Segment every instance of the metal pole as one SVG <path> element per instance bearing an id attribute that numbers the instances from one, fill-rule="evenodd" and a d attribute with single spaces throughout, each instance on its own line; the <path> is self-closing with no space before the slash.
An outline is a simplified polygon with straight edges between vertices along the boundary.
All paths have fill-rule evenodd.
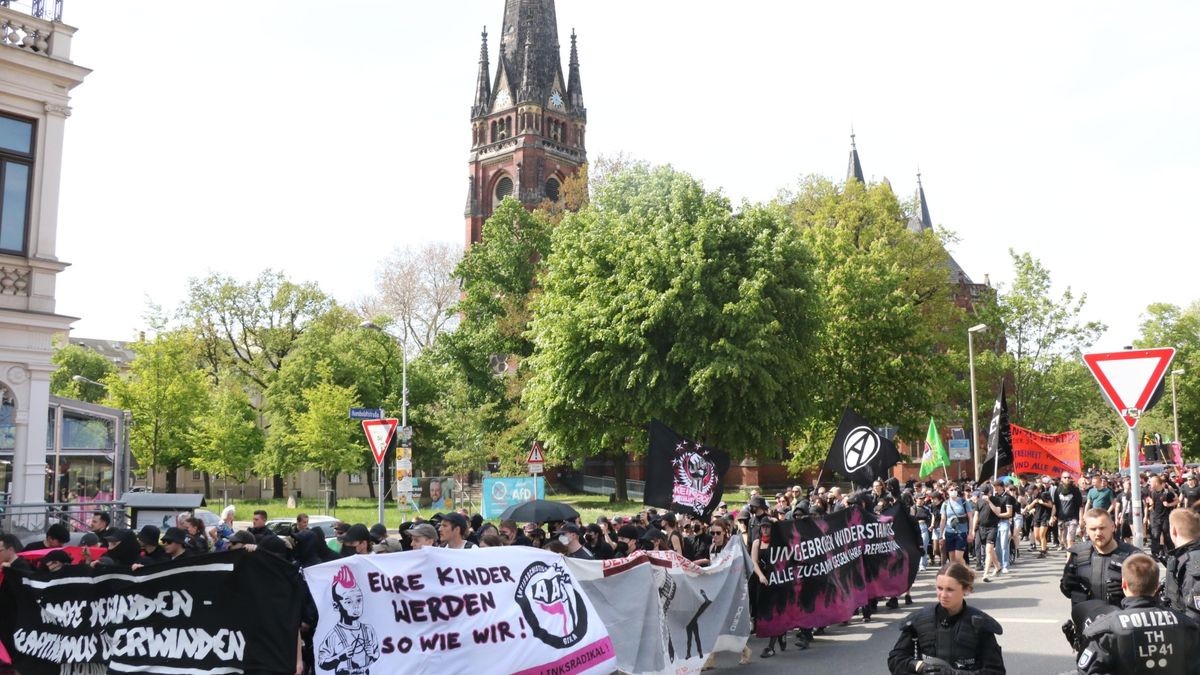
<path id="1" fill-rule="evenodd" d="M 972 436 L 971 441 L 972 455 L 974 467 L 974 475 L 976 483 L 980 480 L 981 468 L 981 459 L 978 454 L 977 415 L 976 387 L 975 376 L 973 348 L 973 333 L 968 331 L 969 364 L 971 395 L 971 432 Z"/>
<path id="2" fill-rule="evenodd" d="M 52 481 L 51 502 L 56 503 L 62 501 L 59 486 L 61 466 L 62 437 L 63 423 L 63 415 L 61 405 L 55 406 L 54 425 L 54 448 L 55 456 L 54 475 Z"/>
<path id="3" fill-rule="evenodd" d="M 1177 403 L 1176 398 L 1176 392 L 1175 377 L 1176 371 L 1172 370 L 1171 375 L 1172 405 L 1173 409 L 1173 435 L 1172 442 L 1179 442 Z"/>
<path id="4" fill-rule="evenodd" d="M 1136 438 L 1136 425 L 1129 427 L 1128 434 L 1128 450 L 1130 458 L 1129 464 L 1130 468 L 1130 493 L 1133 545 L 1141 550 L 1143 544 L 1143 508 L 1139 477 L 1140 472 Z"/>

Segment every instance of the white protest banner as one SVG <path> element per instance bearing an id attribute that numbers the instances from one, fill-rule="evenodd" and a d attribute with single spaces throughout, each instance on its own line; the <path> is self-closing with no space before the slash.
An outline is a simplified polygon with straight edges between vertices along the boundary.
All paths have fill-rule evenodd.
<path id="1" fill-rule="evenodd" d="M 453 672 L 504 673 L 519 675 L 569 675 L 612 672 L 615 667 L 614 649 L 606 627 L 560 555 L 529 547 L 512 546 L 461 550 L 431 548 L 390 554 L 354 556 L 310 567 L 304 573 L 320 616 L 314 637 L 317 673 L 339 674 L 444 673 Z"/>
<path id="2" fill-rule="evenodd" d="M 749 599 L 746 578 L 748 559 L 738 537 L 706 567 L 700 567 L 674 552 L 636 552 L 629 557 L 602 561 L 567 559 L 567 563 L 610 632 L 617 655 L 617 668 L 626 673 L 688 675 L 699 673 L 709 655 L 717 651 L 742 652 L 750 633 Z"/>

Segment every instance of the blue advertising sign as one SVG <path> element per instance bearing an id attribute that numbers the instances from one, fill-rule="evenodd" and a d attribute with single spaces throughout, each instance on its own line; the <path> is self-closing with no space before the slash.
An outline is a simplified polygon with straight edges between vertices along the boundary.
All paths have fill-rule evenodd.
<path id="1" fill-rule="evenodd" d="M 544 480 L 541 476 L 535 477 L 524 477 L 500 478 L 484 478 L 483 482 L 482 503 L 482 516 L 486 519 L 497 518 L 510 506 L 526 501 L 544 498 Z"/>
<path id="2" fill-rule="evenodd" d="M 384 410 L 381 408 L 349 408 L 349 418 L 355 420 L 376 420 L 384 418 Z"/>

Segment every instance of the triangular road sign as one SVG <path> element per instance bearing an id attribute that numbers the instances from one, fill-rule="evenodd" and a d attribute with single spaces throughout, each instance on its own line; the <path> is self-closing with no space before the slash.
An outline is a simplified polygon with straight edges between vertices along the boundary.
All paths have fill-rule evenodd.
<path id="1" fill-rule="evenodd" d="M 399 421 L 395 417 L 375 420 L 363 420 L 362 424 L 368 443 L 377 463 L 381 464 L 388 448 L 392 437 L 398 427 Z"/>
<path id="2" fill-rule="evenodd" d="M 1151 349 L 1085 354 L 1084 361 L 1095 377 L 1110 404 L 1124 420 L 1129 428 L 1135 427 L 1138 419 L 1147 407 L 1155 391 L 1161 382 L 1175 354 L 1174 348 Z"/>
<path id="3" fill-rule="evenodd" d="M 528 463 L 544 463 L 544 456 L 543 449 L 540 442 L 535 440 L 532 445 L 526 461 Z"/>

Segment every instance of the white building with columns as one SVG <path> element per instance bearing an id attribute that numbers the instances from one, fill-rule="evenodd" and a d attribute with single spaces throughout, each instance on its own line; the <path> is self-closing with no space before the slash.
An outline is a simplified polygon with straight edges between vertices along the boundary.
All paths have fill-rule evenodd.
<path id="1" fill-rule="evenodd" d="M 73 318 L 55 313 L 56 276 L 68 266 L 56 257 L 56 233 L 65 123 L 70 114 L 70 93 L 91 71 L 70 61 L 71 40 L 76 29 L 55 20 L 61 13 L 61 1 L 46 15 L 44 2 L 32 2 L 33 13 L 18 11 L 16 3 L 0 2 L 0 461 L 0 487 L 14 504 L 45 501 L 48 484 L 47 459 L 52 339 L 69 331 Z"/>

